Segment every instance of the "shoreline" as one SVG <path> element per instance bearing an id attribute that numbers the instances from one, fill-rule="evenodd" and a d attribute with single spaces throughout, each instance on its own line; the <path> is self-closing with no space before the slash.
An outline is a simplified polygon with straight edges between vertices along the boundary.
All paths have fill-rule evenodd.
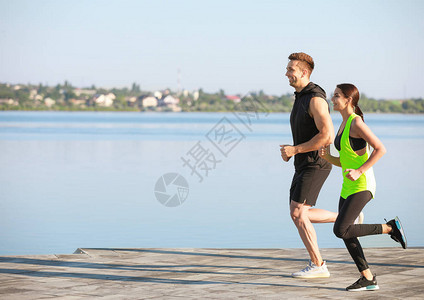
<path id="1" fill-rule="evenodd" d="M 236 112 L 244 112 L 242 111 L 181 111 L 177 112 L 171 111 L 151 111 L 129 110 L 53 110 L 49 109 L 41 110 L 28 110 L 24 109 L 12 110 L 2 110 L 0 107 L 0 113 L 21 112 L 36 112 L 69 113 L 125 113 L 156 114 L 199 114 L 203 113 L 212 114 L 214 113 L 219 114 L 225 113 L 232 114 Z M 415 116 L 424 115 L 424 113 L 418 112 L 414 113 L 406 112 L 368 112 L 364 111 L 364 115 L 408 115 Z M 263 113 L 272 114 L 290 114 L 290 112 L 280 111 L 274 111 L 270 112 L 257 112 L 261 114 Z M 339 113 L 335 111 L 331 111 L 330 114 L 335 115 Z"/>

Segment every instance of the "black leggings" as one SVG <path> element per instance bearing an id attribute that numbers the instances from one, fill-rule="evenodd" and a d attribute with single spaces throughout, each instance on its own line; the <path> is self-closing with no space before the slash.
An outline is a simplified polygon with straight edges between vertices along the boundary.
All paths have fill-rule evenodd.
<path id="1" fill-rule="evenodd" d="M 369 268 L 361 246 L 357 237 L 371 235 L 382 234 L 382 224 L 354 224 L 354 222 L 366 204 L 373 198 L 369 191 L 362 191 L 346 197 L 347 199 L 340 197 L 339 204 L 339 213 L 334 225 L 333 231 L 338 238 L 342 238 L 359 271 L 361 272 Z"/>

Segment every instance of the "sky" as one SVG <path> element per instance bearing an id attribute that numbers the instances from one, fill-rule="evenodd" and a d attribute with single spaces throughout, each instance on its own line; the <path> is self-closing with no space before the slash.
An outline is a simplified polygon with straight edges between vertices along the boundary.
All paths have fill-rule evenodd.
<path id="1" fill-rule="evenodd" d="M 13 84 L 22 83 L 55 85 L 66 80 L 76 87 L 130 87 L 134 81 L 144 90 L 169 89 L 202 89 L 207 92 L 218 92 L 221 88 L 228 94 L 240 94 L 262 90 L 267 94 L 280 95 L 293 92 L 284 74 L 290 52 L 306 52 L 314 58 L 315 68 L 310 79 L 324 88 L 330 96 L 337 84 L 347 82 L 355 84 L 362 94 L 378 99 L 424 98 L 424 0 L 327 1 L 257 1 L 205 0 L 151 1 L 121 0 L 117 1 L 81 0 L 0 0 L 0 82 Z"/>

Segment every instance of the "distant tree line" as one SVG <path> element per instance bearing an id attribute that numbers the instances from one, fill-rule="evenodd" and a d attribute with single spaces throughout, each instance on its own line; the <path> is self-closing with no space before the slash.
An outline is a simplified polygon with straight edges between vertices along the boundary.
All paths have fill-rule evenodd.
<path id="1" fill-rule="evenodd" d="M 362 95 L 359 103 L 362 111 L 366 112 L 381 113 L 424 113 L 424 99 L 392 100 L 378 100 L 366 97 L 365 95 Z M 201 89 L 198 101 L 192 101 L 189 96 L 188 98 L 181 97 L 181 106 L 183 111 L 208 111 L 212 112 L 217 111 L 232 111 L 237 110 L 240 106 L 239 104 L 226 99 L 223 91 L 216 93 L 204 93 Z M 251 93 L 246 97 L 241 97 L 241 101 L 245 101 L 247 97 L 253 97 L 258 103 L 262 103 L 264 108 L 271 112 L 290 112 L 294 102 L 294 96 L 291 94 L 287 94 L 279 96 L 273 96 L 267 95 L 262 91 L 255 93 Z M 331 107 L 332 106 L 331 101 L 328 101 Z"/>
<path id="2" fill-rule="evenodd" d="M 81 89 L 77 89 L 66 81 L 64 83 L 51 87 L 42 84 L 36 85 L 13 85 L 0 83 L 0 110 L 97 110 L 120 111 L 145 111 L 140 105 L 133 105 L 127 100 L 134 97 L 138 99 L 144 95 L 152 94 L 151 92 L 143 91 L 138 84 L 133 83 L 131 88 L 122 88 L 104 89 L 93 86 Z M 180 93 L 170 92 L 180 99 L 179 105 L 183 112 L 228 112 L 243 109 L 243 104 L 256 102 L 264 110 L 271 112 L 290 112 L 293 106 L 294 98 L 292 94 L 287 94 L 279 96 L 268 95 L 261 91 L 238 96 L 238 101 L 228 98 L 223 90 L 213 93 L 208 93 L 200 89 L 196 94 L 185 92 Z M 363 93 L 359 102 L 361 109 L 365 112 L 388 113 L 424 113 L 424 99 L 388 100 L 378 100 L 366 97 Z M 111 107 L 98 107 L 92 100 L 94 94 L 106 94 L 113 93 L 116 97 Z M 45 101 L 46 97 L 54 100 L 54 105 L 46 106 Z"/>

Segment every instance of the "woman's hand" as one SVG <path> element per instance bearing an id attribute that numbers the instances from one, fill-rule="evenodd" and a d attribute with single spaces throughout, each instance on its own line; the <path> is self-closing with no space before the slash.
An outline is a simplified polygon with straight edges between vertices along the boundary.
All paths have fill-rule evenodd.
<path id="1" fill-rule="evenodd" d="M 324 159 L 328 160 L 329 154 L 329 145 L 327 146 L 321 146 L 319 150 L 318 151 L 319 156 Z"/>
<path id="2" fill-rule="evenodd" d="M 346 178 L 347 178 L 352 181 L 356 181 L 362 174 L 362 172 L 358 170 L 354 169 L 347 169 L 343 172 L 348 174 L 346 174 Z"/>
<path id="3" fill-rule="evenodd" d="M 341 167 L 341 165 L 339 157 L 332 156 L 330 150 L 330 145 L 326 145 L 328 146 L 323 146 L 319 148 L 318 153 L 319 156 L 327 161 L 332 164 L 336 166 Z"/>

